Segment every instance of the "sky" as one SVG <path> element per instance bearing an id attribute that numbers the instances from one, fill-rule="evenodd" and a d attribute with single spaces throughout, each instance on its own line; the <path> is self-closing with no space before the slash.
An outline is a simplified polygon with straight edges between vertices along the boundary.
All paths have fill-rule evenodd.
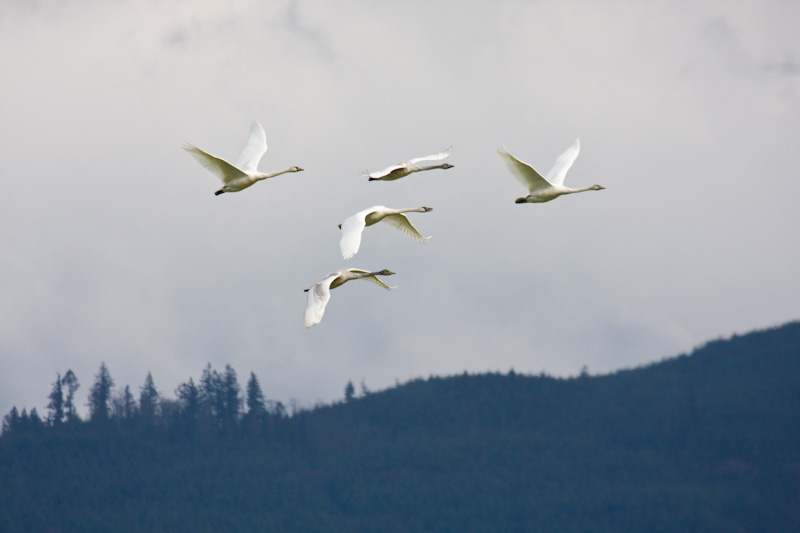
<path id="1" fill-rule="evenodd" d="M 348 380 L 377 391 L 419 377 L 500 371 L 565 376 L 613 372 L 688 352 L 707 341 L 800 319 L 800 208 L 800 75 L 799 2 L 785 1 L 456 1 L 87 1 L 0 1 L 0 154 L 3 192 L 0 204 L 0 416 L 15 406 L 46 413 L 47 395 L 58 374 L 71 369 L 82 384 L 76 399 L 84 413 L 88 390 L 103 361 L 118 387 L 129 385 L 136 395 L 149 371 L 165 398 L 210 363 L 216 370 L 232 365 L 242 386 L 254 371 L 267 398 L 302 407 L 341 399 Z M 255 118 L 263 124 L 270 148 L 258 167 L 267 173 L 299 164 L 306 171 L 272 178 L 239 193 L 213 195 L 221 183 L 180 148 L 185 141 L 235 163 Z M 543 174 L 578 136 L 582 149 L 564 184 L 577 188 L 599 183 L 606 188 L 535 204 L 514 204 L 525 192 L 495 153 L 499 144 Z M 345 262 L 338 251 L 339 222 L 372 205 L 435 208 L 408 217 L 431 240 L 421 245 L 384 223 L 365 229 L 359 254 Z M 356 280 L 334 290 L 321 324 L 304 329 L 305 288 L 342 267 L 394 271 L 392 292 Z M 394 182 L 369 182 L 360 174 L 450 147 L 452 169 L 416 173 Z"/>

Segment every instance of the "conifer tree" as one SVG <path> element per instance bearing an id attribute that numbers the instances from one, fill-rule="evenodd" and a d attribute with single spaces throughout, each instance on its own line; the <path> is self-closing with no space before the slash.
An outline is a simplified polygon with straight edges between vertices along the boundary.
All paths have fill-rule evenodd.
<path id="1" fill-rule="evenodd" d="M 109 407 L 111 396 L 111 390 L 113 386 L 113 381 L 104 362 L 103 361 L 98 372 L 95 377 L 95 381 L 90 390 L 89 396 L 90 420 L 93 422 L 102 424 L 108 421 L 109 417 Z"/>
<path id="2" fill-rule="evenodd" d="M 61 381 L 62 387 L 66 385 L 67 391 L 67 395 L 64 404 L 64 408 L 67 422 L 72 422 L 80 420 L 74 404 L 74 397 L 75 393 L 79 388 L 78 380 L 72 370 L 68 370 L 65 374 Z"/>
<path id="3" fill-rule="evenodd" d="M 64 401 L 62 383 L 61 377 L 59 372 L 56 380 L 52 385 L 53 387 L 49 396 L 48 397 L 50 401 L 47 407 L 48 409 L 48 423 L 51 425 L 57 425 L 62 423 L 65 415 L 64 410 Z"/>
<path id="4" fill-rule="evenodd" d="M 264 397 L 258 380 L 255 374 L 252 371 L 247 384 L 247 395 L 246 397 L 247 413 L 250 417 L 263 418 L 267 414 Z"/>
<path id="5" fill-rule="evenodd" d="M 20 420 L 20 416 L 16 406 L 13 406 L 10 412 L 3 418 L 2 427 L 2 434 L 9 434 L 15 432 L 19 427 Z"/>
<path id="6" fill-rule="evenodd" d="M 147 425 L 151 425 L 155 423 L 159 402 L 159 394 L 155 386 L 151 373 L 148 370 L 144 385 L 140 388 L 139 407 L 139 411 L 142 421 Z"/>

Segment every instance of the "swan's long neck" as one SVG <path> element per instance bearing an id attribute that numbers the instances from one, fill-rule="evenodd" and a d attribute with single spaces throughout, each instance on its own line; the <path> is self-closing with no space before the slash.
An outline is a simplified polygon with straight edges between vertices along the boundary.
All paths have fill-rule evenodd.
<path id="1" fill-rule="evenodd" d="M 292 172 L 292 168 L 288 169 L 287 169 L 271 173 L 260 173 L 255 176 L 257 180 L 262 180 L 278 176 L 279 175 L 287 173 Z"/>
<path id="2" fill-rule="evenodd" d="M 432 208 L 424 207 L 417 207 L 415 208 L 406 208 L 396 209 L 392 210 L 392 212 L 398 214 L 410 212 L 427 212 L 432 210 Z"/>
<path id="3" fill-rule="evenodd" d="M 597 185 L 593 185 L 591 186 L 582 188 L 572 189 L 564 187 L 568 191 L 564 194 L 568 194 L 588 191 L 593 190 L 600 190 L 604 189 L 604 187 Z"/>
<path id="4" fill-rule="evenodd" d="M 440 165 L 419 166 L 418 165 L 418 170 L 421 171 L 429 170 L 434 169 L 451 168 L 446 164 L 438 164 Z"/>

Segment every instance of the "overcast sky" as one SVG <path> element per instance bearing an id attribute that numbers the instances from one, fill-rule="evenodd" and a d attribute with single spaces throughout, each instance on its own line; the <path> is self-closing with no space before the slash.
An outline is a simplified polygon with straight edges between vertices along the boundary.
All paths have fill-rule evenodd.
<path id="1" fill-rule="evenodd" d="M 287 1 L 10 1 L 0 2 L 0 152 L 3 192 L 0 205 L 0 416 L 14 405 L 44 412 L 55 375 L 73 369 L 81 383 L 81 407 L 102 361 L 117 384 L 137 393 L 149 370 L 165 397 L 209 363 L 219 370 L 231 364 L 243 385 L 255 371 L 268 398 L 307 405 L 339 399 L 348 380 L 379 390 L 416 377 L 490 371 L 576 375 L 585 364 L 592 375 L 640 365 L 689 351 L 705 341 L 800 318 L 800 178 L 800 4 L 792 1 L 604 2 Z M 270 148 L 259 166 L 266 173 L 299 164 L 305 172 L 279 176 L 238 193 L 213 196 L 220 182 L 179 147 L 185 140 L 235 163 L 254 118 L 263 123 Z M 525 192 L 494 151 L 499 144 L 543 173 L 578 136 L 582 149 L 565 185 L 607 187 L 542 204 L 514 204 Z M 337 223 L 369 205 L 435 208 L 409 217 L 431 241 L 421 245 L 384 223 L 366 229 L 359 254 L 345 262 L 339 253 Z M 334 290 L 321 324 L 304 329 L 305 288 L 345 265 L 369 270 L 392 269 L 393 292 L 357 280 Z M 417 173 L 395 182 L 369 182 L 359 173 L 452 147 L 451 169 Z"/>

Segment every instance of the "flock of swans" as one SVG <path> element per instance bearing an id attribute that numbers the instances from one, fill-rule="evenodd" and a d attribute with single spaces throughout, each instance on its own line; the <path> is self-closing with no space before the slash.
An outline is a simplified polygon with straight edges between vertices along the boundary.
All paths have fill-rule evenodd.
<path id="1" fill-rule="evenodd" d="M 216 175 L 223 183 L 222 188 L 216 191 L 215 195 L 244 190 L 259 181 L 286 173 L 304 171 L 297 165 L 281 171 L 270 173 L 259 172 L 256 167 L 267 150 L 266 133 L 257 120 L 252 123 L 247 143 L 235 165 L 202 150 L 190 143 L 185 143 L 182 147 L 204 167 Z M 541 203 L 550 201 L 562 195 L 605 188 L 599 185 L 575 189 L 563 185 L 566 174 L 579 154 L 581 141 L 577 138 L 573 144 L 558 157 L 553 167 L 544 178 L 532 166 L 514 157 L 502 146 L 496 150 L 510 171 L 528 190 L 528 195 L 517 199 L 515 203 Z M 373 206 L 348 217 L 338 226 L 341 230 L 340 249 L 344 260 L 352 258 L 360 248 L 362 231 L 367 227 L 383 221 L 402 231 L 419 242 L 424 242 L 431 237 L 424 237 L 411 223 L 405 213 L 414 212 L 428 213 L 433 209 L 428 207 L 393 209 L 382 206 Z M 308 294 L 304 320 L 305 327 L 309 328 L 321 321 L 332 290 L 351 280 L 358 279 L 367 280 L 388 290 L 393 288 L 377 277 L 394 275 L 389 269 L 373 272 L 352 268 L 344 268 L 327 274 L 324 278 L 305 290 Z M 449 157 L 452 147 L 440 153 L 412 159 L 406 162 L 390 166 L 378 172 L 363 171 L 369 181 L 377 180 L 392 181 L 419 171 L 454 168 L 452 164 L 417 165 L 424 161 L 438 161 Z"/>

